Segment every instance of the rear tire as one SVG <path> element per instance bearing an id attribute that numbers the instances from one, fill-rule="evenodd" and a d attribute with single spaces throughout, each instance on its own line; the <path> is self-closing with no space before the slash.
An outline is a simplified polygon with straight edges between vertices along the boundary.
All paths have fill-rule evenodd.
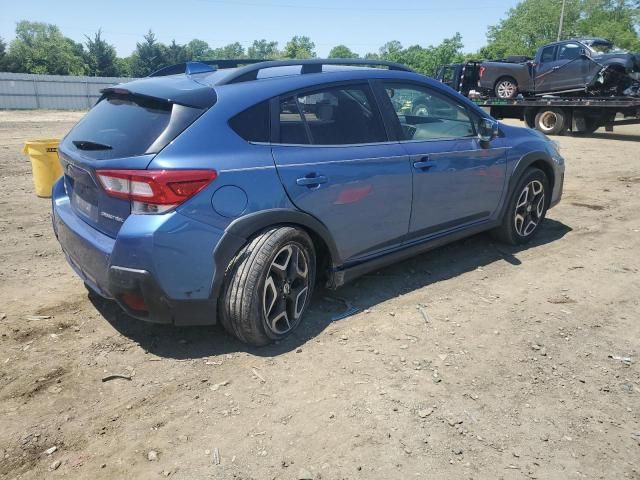
<path id="1" fill-rule="evenodd" d="M 316 259 L 313 244 L 306 232 L 292 227 L 273 227 L 257 235 L 239 252 L 231 263 L 227 274 L 220 307 L 220 320 L 225 329 L 244 343 L 256 346 L 262 346 L 286 337 L 298 326 L 310 301 L 314 285 Z"/>
<path id="2" fill-rule="evenodd" d="M 511 77 L 501 77 L 496 83 L 494 87 L 494 92 L 496 96 L 501 99 L 512 99 L 516 97 L 518 93 L 518 85 L 515 79 Z"/>
<path id="3" fill-rule="evenodd" d="M 547 135 L 560 135 L 568 128 L 567 121 L 568 119 L 566 113 L 561 109 L 553 108 L 551 109 L 542 109 L 535 115 L 535 125 L 536 129 Z"/>
<path id="4" fill-rule="evenodd" d="M 509 201 L 501 226 L 491 232 L 495 238 L 509 244 L 516 245 L 527 243 L 535 236 L 544 220 L 548 207 L 551 193 L 548 178 L 542 170 L 535 168 L 529 168 L 524 173 L 519 181 Z"/>

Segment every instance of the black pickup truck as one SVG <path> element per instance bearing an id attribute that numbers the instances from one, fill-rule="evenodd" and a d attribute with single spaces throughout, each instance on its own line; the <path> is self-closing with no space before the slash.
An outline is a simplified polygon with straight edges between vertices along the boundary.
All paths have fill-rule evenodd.
<path id="1" fill-rule="evenodd" d="M 622 96 L 625 91 L 640 81 L 640 54 L 631 54 L 624 50 L 616 47 L 612 42 L 601 38 L 581 38 L 549 44 L 539 48 L 533 60 L 519 63 L 495 61 L 487 61 L 480 64 L 478 87 L 484 92 L 502 99 L 513 99 L 520 93 L 525 96 L 552 94 L 586 94 L 600 97 L 611 96 Z"/>

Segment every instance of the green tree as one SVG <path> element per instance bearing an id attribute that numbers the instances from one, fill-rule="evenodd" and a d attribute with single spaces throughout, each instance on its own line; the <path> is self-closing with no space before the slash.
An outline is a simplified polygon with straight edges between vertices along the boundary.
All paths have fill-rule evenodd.
<path id="1" fill-rule="evenodd" d="M 487 35 L 488 43 L 480 52 L 481 56 L 488 58 L 499 58 L 511 55 L 526 55 L 533 56 L 540 45 L 556 41 L 557 37 L 562 2 L 557 0 L 523 0 L 507 12 L 507 16 L 496 25 L 489 27 Z M 568 0 L 565 7 L 563 27 L 563 38 L 569 38 L 577 34 L 577 26 L 580 15 L 580 1 Z"/>
<path id="2" fill-rule="evenodd" d="M 315 48 L 315 44 L 308 36 L 294 36 L 286 45 L 283 54 L 284 58 L 295 59 L 307 59 L 316 57 Z"/>
<path id="3" fill-rule="evenodd" d="M 10 70 L 15 72 L 45 74 L 70 75 L 83 75 L 85 71 L 82 46 L 68 38 L 64 37 L 57 26 L 39 22 L 23 21 L 18 22 L 16 29 L 16 38 L 11 42 L 6 61 Z"/>
<path id="4" fill-rule="evenodd" d="M 345 59 L 354 58 L 359 58 L 358 54 L 352 51 L 346 46 L 341 44 L 332 48 L 329 54 L 328 58 L 347 58 Z"/>
<path id="5" fill-rule="evenodd" d="M 278 41 L 268 41 L 265 39 L 260 40 L 254 40 L 252 44 L 248 49 L 247 53 L 247 57 L 253 59 L 272 59 L 277 58 L 281 55 L 278 49 Z"/>
<path id="6" fill-rule="evenodd" d="M 104 40 L 101 36 L 101 30 L 98 30 L 93 37 L 86 36 L 85 48 L 86 46 L 85 61 L 88 75 L 93 76 L 118 76 L 118 68 L 116 62 L 117 58 L 115 48 Z"/>
<path id="7" fill-rule="evenodd" d="M 144 37 L 144 41 L 137 44 L 136 49 L 132 55 L 131 62 L 131 75 L 135 77 L 143 77 L 163 67 L 168 65 L 165 56 L 166 47 L 157 41 L 154 33 L 150 29 Z"/>
<path id="8" fill-rule="evenodd" d="M 213 49 L 212 54 L 214 59 L 240 59 L 246 57 L 245 53 L 244 48 L 239 42 L 235 42 L 219 48 Z"/>
<path id="9" fill-rule="evenodd" d="M 175 40 L 172 40 L 172 43 L 164 48 L 164 60 L 168 65 L 172 65 L 185 62 L 192 59 L 189 49 L 184 45 L 177 44 Z"/>
<path id="10" fill-rule="evenodd" d="M 612 41 L 617 45 L 635 52 L 640 51 L 640 40 L 638 33 L 640 14 L 639 10 L 640 2 L 625 0 L 583 0 L 583 14 L 577 25 L 577 31 L 579 35 L 599 37 L 603 37 Z"/>
<path id="11" fill-rule="evenodd" d="M 392 40 L 384 44 L 379 50 L 379 57 L 386 60 L 398 62 L 401 61 L 401 57 L 403 48 L 401 42 L 396 40 Z"/>
<path id="12" fill-rule="evenodd" d="M 186 47 L 188 52 L 188 57 L 193 60 L 207 60 L 213 58 L 213 54 L 212 50 L 207 42 L 199 39 L 193 39 L 188 43 Z"/>
<path id="13" fill-rule="evenodd" d="M 558 33 L 561 7 L 562 3 L 558 0 L 523 0 L 508 12 L 506 17 L 496 25 L 489 27 L 487 35 L 488 45 L 479 51 L 480 56 L 487 58 L 497 58 L 513 55 L 534 55 L 539 46 L 556 41 Z M 566 2 L 561 38 L 565 39 L 577 36 L 592 36 L 608 38 L 620 46 L 632 50 L 640 50 L 640 39 L 638 35 L 640 16 L 640 2 L 636 0 L 570 0 Z"/>
<path id="14" fill-rule="evenodd" d="M 126 57 L 118 57 L 115 62 L 116 68 L 117 76 L 130 77 L 134 76 L 132 67 L 133 59 L 133 55 Z"/>
<path id="15" fill-rule="evenodd" d="M 416 45 L 404 48 L 399 41 L 392 41 L 388 42 L 380 48 L 379 59 L 396 62 L 406 65 L 422 73 L 429 75 L 433 74 L 437 67 L 441 65 L 461 61 L 463 57 L 462 48 L 463 47 L 461 34 L 457 33 L 453 37 L 443 40 L 439 45 L 424 47 Z"/>

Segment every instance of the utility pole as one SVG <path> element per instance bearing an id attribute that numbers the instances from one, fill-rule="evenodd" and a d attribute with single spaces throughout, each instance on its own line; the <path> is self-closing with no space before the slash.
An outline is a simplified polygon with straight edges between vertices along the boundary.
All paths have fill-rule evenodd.
<path id="1" fill-rule="evenodd" d="M 560 41 L 561 39 L 563 24 L 566 0 L 562 0 L 562 6 L 561 10 L 559 26 L 557 38 L 557 41 Z"/>

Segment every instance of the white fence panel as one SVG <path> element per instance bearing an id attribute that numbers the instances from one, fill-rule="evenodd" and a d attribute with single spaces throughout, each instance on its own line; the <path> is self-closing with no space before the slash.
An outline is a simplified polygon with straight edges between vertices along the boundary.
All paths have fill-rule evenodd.
<path id="1" fill-rule="evenodd" d="M 49 109 L 84 110 L 93 106 L 99 97 L 101 89 L 117 84 L 129 82 L 136 79 L 124 77 L 98 77 L 42 75 L 0 72 L 0 109 Z"/>

